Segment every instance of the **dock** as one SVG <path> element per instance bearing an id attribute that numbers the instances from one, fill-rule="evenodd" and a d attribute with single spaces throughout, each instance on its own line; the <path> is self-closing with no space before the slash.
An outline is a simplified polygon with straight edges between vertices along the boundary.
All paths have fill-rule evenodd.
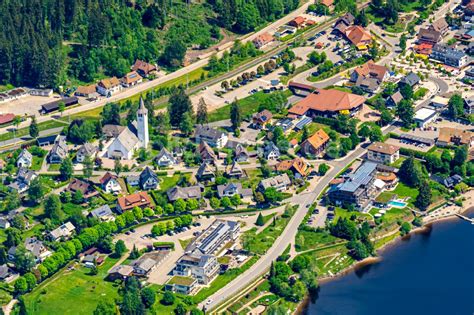
<path id="1" fill-rule="evenodd" d="M 461 214 L 456 213 L 455 215 L 462 219 L 467 221 L 471 223 L 472 224 L 474 224 L 474 218 L 470 218 Z"/>

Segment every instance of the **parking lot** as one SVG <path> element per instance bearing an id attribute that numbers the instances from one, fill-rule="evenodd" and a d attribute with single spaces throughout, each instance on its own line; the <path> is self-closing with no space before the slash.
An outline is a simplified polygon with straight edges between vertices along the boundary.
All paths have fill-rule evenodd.
<path id="1" fill-rule="evenodd" d="M 39 96 L 35 96 L 27 95 L 15 100 L 8 101 L 0 104 L 0 113 L 12 113 L 19 116 L 39 116 L 41 107 L 43 105 L 56 100 L 60 96 L 54 95 L 50 97 Z"/>

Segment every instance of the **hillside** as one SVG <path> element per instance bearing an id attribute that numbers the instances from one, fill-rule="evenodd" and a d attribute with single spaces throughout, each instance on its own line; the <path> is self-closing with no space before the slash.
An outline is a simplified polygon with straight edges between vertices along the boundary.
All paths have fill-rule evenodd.
<path id="1" fill-rule="evenodd" d="M 132 2 L 121 0 L 13 0 L 0 2 L 0 84 L 54 87 L 92 81 L 105 76 L 123 76 L 137 58 L 152 62 L 157 62 L 165 68 L 172 69 L 181 66 L 187 48 L 192 47 L 206 48 L 219 42 L 222 36 L 222 30 L 238 33 L 250 32 L 260 25 L 278 18 L 298 6 L 298 0 L 210 0 L 199 3 L 176 0 L 139 0 Z"/>

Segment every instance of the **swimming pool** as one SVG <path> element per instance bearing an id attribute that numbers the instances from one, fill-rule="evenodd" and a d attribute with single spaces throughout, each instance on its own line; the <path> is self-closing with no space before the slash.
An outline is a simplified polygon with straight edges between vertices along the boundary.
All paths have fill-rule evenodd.
<path id="1" fill-rule="evenodd" d="M 402 208 L 406 207 L 407 203 L 406 202 L 398 201 L 393 200 L 388 203 L 390 206 L 398 208 Z"/>

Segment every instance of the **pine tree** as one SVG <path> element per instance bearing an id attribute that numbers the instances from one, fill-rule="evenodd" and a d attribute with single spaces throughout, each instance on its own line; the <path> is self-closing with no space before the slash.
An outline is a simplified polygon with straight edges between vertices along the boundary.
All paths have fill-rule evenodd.
<path id="1" fill-rule="evenodd" d="M 204 124 L 208 122 L 207 104 L 205 102 L 203 98 L 200 98 L 197 110 L 196 119 L 196 123 L 199 124 Z"/>
<path id="2" fill-rule="evenodd" d="M 260 212 L 258 216 L 255 224 L 258 226 L 263 226 L 264 224 L 264 219 L 261 213 Z"/>
<path id="3" fill-rule="evenodd" d="M 239 128 L 241 124 L 242 119 L 240 110 L 239 105 L 237 100 L 236 98 L 232 104 L 231 103 L 230 113 L 230 117 L 232 125 L 232 128 L 235 130 Z"/>
<path id="4" fill-rule="evenodd" d="M 84 176 L 85 178 L 89 178 L 92 176 L 93 170 L 93 162 L 90 156 L 86 156 L 83 162 L 83 170 Z"/>
<path id="5" fill-rule="evenodd" d="M 415 205 L 422 211 L 426 210 L 429 206 L 431 202 L 432 195 L 431 188 L 428 182 L 424 181 L 419 188 L 419 193 L 416 199 Z"/>
<path id="6" fill-rule="evenodd" d="M 32 116 L 32 120 L 29 129 L 29 133 L 32 138 L 36 139 L 39 135 L 39 129 L 36 120 L 35 116 Z"/>

